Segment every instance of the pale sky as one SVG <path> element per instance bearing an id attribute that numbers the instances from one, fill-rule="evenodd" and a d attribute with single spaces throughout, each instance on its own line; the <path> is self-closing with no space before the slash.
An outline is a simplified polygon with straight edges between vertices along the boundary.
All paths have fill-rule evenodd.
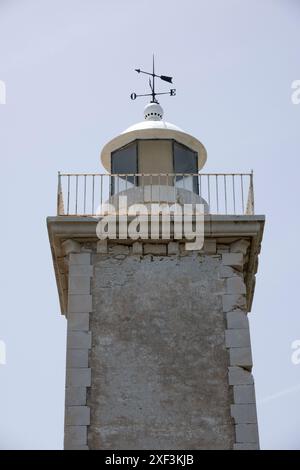
<path id="1" fill-rule="evenodd" d="M 166 118 L 202 141 L 208 151 L 208 159 L 203 171 L 234 172 L 254 170 L 255 182 L 256 212 L 267 217 L 254 301 L 250 317 L 261 448 L 266 449 L 300 449 L 300 366 L 292 363 L 292 342 L 300 338 L 299 289 L 299 205 L 300 105 L 291 103 L 292 82 L 300 78 L 300 2 L 296 0 L 190 0 L 180 1 L 136 0 L 0 0 L 0 78 L 6 85 L 6 105 L 0 104 L 1 210 L 1 287 L 0 341 L 6 344 L 6 365 L 0 364 L 0 449 L 62 449 L 63 441 L 66 321 L 60 314 L 58 299 L 46 227 L 46 216 L 55 215 L 57 171 L 76 172 L 103 172 L 99 159 L 100 150 L 106 142 L 133 123 L 141 120 L 145 99 L 130 101 L 131 91 L 144 92 L 146 83 L 133 69 L 149 69 L 154 51 L 159 74 L 173 75 L 177 96 L 161 98 Z"/>

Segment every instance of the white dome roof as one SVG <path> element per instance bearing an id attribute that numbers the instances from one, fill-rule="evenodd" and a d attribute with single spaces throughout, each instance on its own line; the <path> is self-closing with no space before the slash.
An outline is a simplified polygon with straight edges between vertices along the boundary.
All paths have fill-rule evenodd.
<path id="1" fill-rule="evenodd" d="M 155 129 L 161 129 L 177 131 L 184 132 L 179 127 L 171 123 L 161 120 L 145 120 L 147 121 L 142 121 L 135 124 L 129 127 L 124 131 L 121 133 L 123 134 L 134 131 L 138 130 Z"/>
<path id="2" fill-rule="evenodd" d="M 105 145 L 101 153 L 101 160 L 103 165 L 107 171 L 111 172 L 111 153 L 116 150 L 117 150 L 131 142 L 138 139 L 173 139 L 198 153 L 198 169 L 200 170 L 204 165 L 207 158 L 206 149 L 200 141 L 191 135 L 185 132 L 177 126 L 163 120 L 163 110 L 159 103 L 150 102 L 145 108 L 144 113 L 145 120 L 137 123 L 129 127 L 124 131 Z"/>

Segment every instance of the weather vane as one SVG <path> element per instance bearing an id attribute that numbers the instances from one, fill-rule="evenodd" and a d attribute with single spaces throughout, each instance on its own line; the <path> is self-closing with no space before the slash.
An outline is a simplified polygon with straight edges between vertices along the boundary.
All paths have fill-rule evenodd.
<path id="1" fill-rule="evenodd" d="M 157 99 L 156 98 L 157 95 L 163 95 L 167 94 L 171 96 L 175 96 L 176 94 L 176 89 L 172 89 L 171 88 L 169 92 L 161 92 L 157 93 L 155 90 L 155 78 L 159 78 L 164 81 L 171 83 L 173 78 L 168 76 L 160 75 L 155 74 L 154 55 L 153 56 L 153 69 L 152 73 L 140 70 L 141 69 L 135 69 L 136 72 L 141 73 L 152 76 L 152 81 L 150 77 L 149 80 L 149 84 L 151 91 L 151 93 L 145 94 L 140 94 L 132 93 L 131 95 L 131 99 L 134 100 L 138 97 L 147 96 L 151 96 L 152 98 L 151 102 L 154 103 L 158 103 Z"/>

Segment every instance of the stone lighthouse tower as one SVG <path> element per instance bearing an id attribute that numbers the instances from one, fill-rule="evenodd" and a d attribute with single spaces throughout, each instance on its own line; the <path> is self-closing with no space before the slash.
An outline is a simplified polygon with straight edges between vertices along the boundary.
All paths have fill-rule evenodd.
<path id="1" fill-rule="evenodd" d="M 67 320 L 67 357 L 65 413 L 65 449 L 117 449 L 122 450 L 145 449 L 257 449 L 259 445 L 248 319 L 247 315 L 251 308 L 264 222 L 264 216 L 254 215 L 253 174 L 208 174 L 201 171 L 207 158 L 205 148 L 198 139 L 164 120 L 162 107 L 155 100 L 145 107 L 144 121 L 132 126 L 105 145 L 100 156 L 107 174 L 59 174 L 56 216 L 48 218 L 47 222 L 61 309 Z M 186 233 L 179 226 L 182 219 L 172 209 L 201 204 L 204 212 L 204 244 L 189 247 Z M 163 231 L 163 220 L 158 216 L 158 229 L 144 237 L 139 231 L 142 224 L 150 224 L 148 215 L 137 216 L 143 207 L 149 208 L 160 203 L 170 224 L 170 230 Z M 100 237 L 97 228 L 108 214 L 115 236 Z M 126 210 L 120 208 L 120 196 L 127 198 Z M 193 226 L 195 215 L 192 210 L 190 217 Z"/>

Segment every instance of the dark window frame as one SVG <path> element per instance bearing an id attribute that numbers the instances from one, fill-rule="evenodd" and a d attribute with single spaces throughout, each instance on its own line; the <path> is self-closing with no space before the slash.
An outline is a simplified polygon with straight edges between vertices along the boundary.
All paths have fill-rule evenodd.
<path id="1" fill-rule="evenodd" d="M 121 173 L 113 170 L 113 155 L 117 152 L 119 152 L 127 148 L 135 146 L 136 164 L 136 172 L 133 172 L 133 174 L 139 172 L 139 168 L 138 164 L 139 160 L 138 143 L 138 139 L 135 139 L 135 140 L 127 144 L 126 144 L 118 149 L 111 152 L 111 173 L 110 194 L 111 196 L 115 194 L 115 176 L 112 175 L 117 175 Z M 136 187 L 138 182 L 138 178 L 136 177 L 132 177 L 134 178 L 133 183 Z"/>
<path id="2" fill-rule="evenodd" d="M 199 174 L 198 163 L 198 153 L 175 139 L 171 139 L 147 138 L 142 139 L 138 138 L 111 152 L 111 175 L 110 194 L 114 196 L 115 184 L 115 179 L 112 175 L 116 175 L 119 173 L 113 171 L 113 154 L 129 147 L 135 145 L 136 151 L 136 173 L 139 174 L 139 141 L 160 141 L 162 140 L 172 142 L 172 157 L 173 173 L 176 174 L 175 161 L 175 144 L 180 147 L 194 154 L 195 160 L 195 174 Z M 193 179 L 193 192 L 199 195 L 199 186 L 198 177 L 194 176 Z M 139 177 L 134 177 L 134 186 L 139 186 Z M 180 181 L 180 177 L 176 177 L 176 181 Z"/>
<path id="3" fill-rule="evenodd" d="M 180 147 L 192 153 L 195 159 L 195 170 L 194 172 L 195 176 L 192 176 L 193 180 L 193 192 L 197 194 L 199 194 L 199 185 L 198 176 L 196 176 L 196 174 L 198 175 L 199 174 L 198 163 L 198 153 L 185 145 L 177 141 L 175 140 L 177 139 L 172 139 L 172 147 L 173 165 L 174 173 L 182 173 L 176 171 L 175 162 L 175 144 Z M 178 181 L 184 177 L 176 176 L 176 181 Z"/>

